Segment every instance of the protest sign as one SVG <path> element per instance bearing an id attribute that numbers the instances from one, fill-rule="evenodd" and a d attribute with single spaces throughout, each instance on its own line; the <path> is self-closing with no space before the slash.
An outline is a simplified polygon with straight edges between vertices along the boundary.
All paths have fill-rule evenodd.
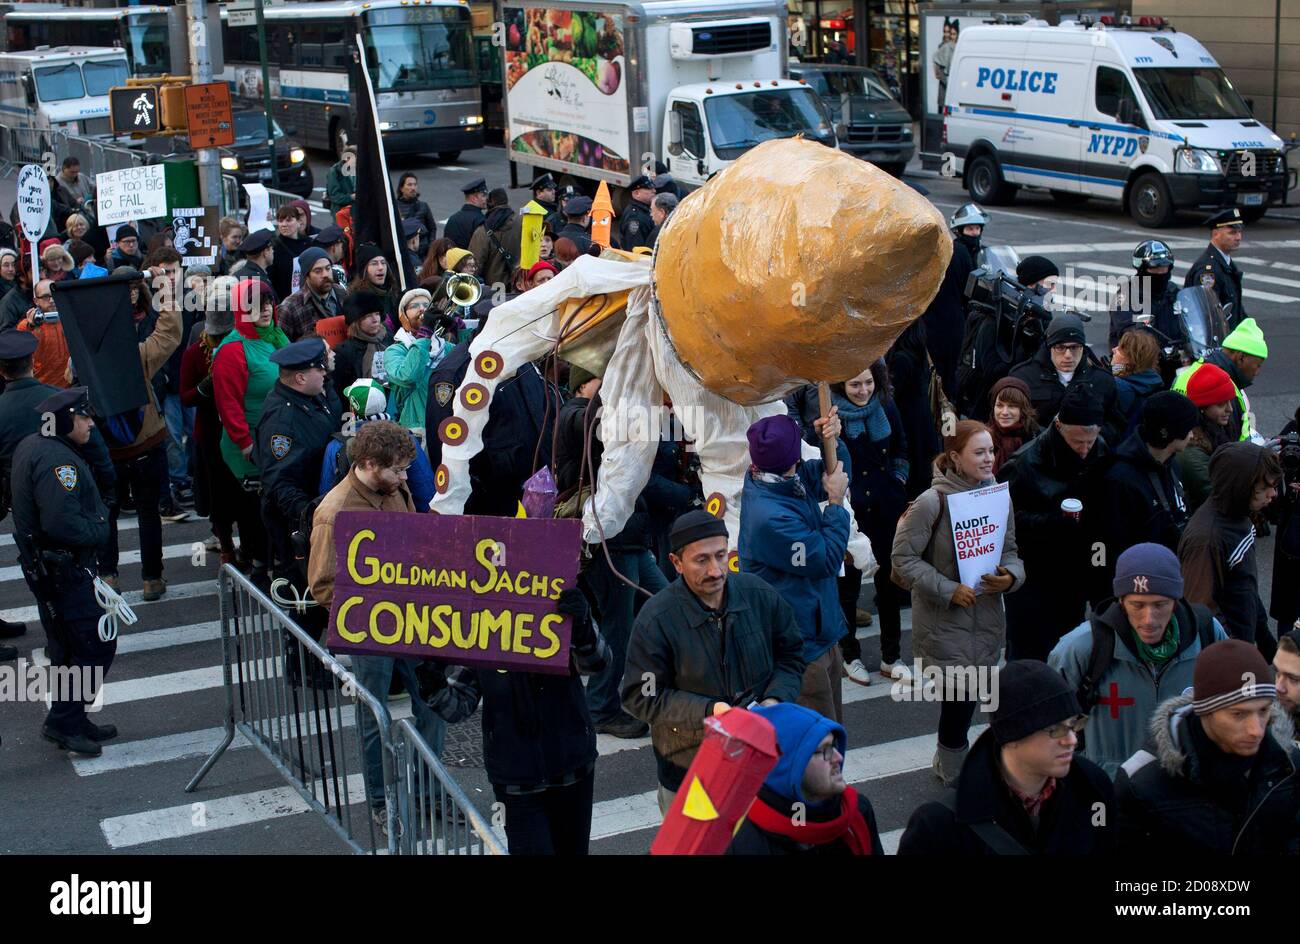
<path id="1" fill-rule="evenodd" d="M 50 195 L 48 182 L 43 168 L 39 165 L 30 164 L 23 167 L 19 176 L 17 190 L 17 205 L 19 218 L 24 236 L 31 243 L 32 271 L 35 277 L 39 277 L 40 270 L 38 244 L 49 222 L 50 208 Z"/>
<path id="2" fill-rule="evenodd" d="M 961 583 L 980 593 L 980 577 L 997 572 L 1005 539 L 1009 506 L 1009 484 L 1003 483 L 983 488 L 949 495 L 947 499 Z"/>
<path id="3" fill-rule="evenodd" d="M 459 664 L 555 674 L 569 673 L 570 619 L 554 610 L 561 591 L 576 586 L 581 526 L 577 519 L 540 520 L 345 510 L 337 515 L 334 526 L 337 567 L 327 642 L 332 651 L 396 657 L 436 658 Z"/>
<path id="4" fill-rule="evenodd" d="M 266 187 L 259 183 L 243 184 L 249 200 L 249 210 L 247 220 L 247 227 L 250 234 L 259 230 L 266 229 L 274 230 L 274 225 L 270 213 L 270 195 Z"/>
<path id="5" fill-rule="evenodd" d="M 186 267 L 197 265 L 215 266 L 217 259 L 219 212 L 213 207 L 182 207 L 171 210 L 174 246 L 182 256 L 182 265 Z"/>
<path id="6" fill-rule="evenodd" d="M 162 217 L 167 214 L 166 165 L 158 164 L 100 173 L 96 176 L 97 196 L 97 218 L 100 225 Z"/>

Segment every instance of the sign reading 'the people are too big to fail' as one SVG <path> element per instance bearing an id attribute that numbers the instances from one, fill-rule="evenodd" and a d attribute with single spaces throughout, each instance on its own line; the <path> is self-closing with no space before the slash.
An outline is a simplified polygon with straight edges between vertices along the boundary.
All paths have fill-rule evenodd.
<path id="1" fill-rule="evenodd" d="M 436 658 L 450 663 L 558 674 L 569 673 L 570 618 L 555 611 L 560 592 L 576 586 L 580 545 L 580 522 L 575 519 L 512 519 L 481 516 L 416 515 L 392 512 L 347 511 L 337 514 L 334 527 L 337 568 L 327 639 L 330 650 L 393 657 Z"/>

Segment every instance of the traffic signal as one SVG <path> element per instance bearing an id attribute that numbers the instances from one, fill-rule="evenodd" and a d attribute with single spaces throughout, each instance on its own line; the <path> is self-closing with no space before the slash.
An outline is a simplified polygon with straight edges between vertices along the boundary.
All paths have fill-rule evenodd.
<path id="1" fill-rule="evenodd" d="M 113 134 L 150 134 L 158 132 L 161 128 L 158 89 L 153 86 L 130 86 L 110 89 L 110 117 Z"/>
<path id="2" fill-rule="evenodd" d="M 188 127 L 185 93 L 185 85 L 181 84 L 163 85 L 160 90 L 160 113 L 162 129 L 167 132 L 178 133 L 185 132 Z"/>

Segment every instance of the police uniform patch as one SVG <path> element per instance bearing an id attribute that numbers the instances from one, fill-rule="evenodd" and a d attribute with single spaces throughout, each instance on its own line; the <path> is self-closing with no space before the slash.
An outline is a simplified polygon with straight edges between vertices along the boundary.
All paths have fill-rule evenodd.
<path id="1" fill-rule="evenodd" d="M 639 234 L 641 230 L 641 226 L 640 222 L 636 220 L 633 220 L 628 222 L 628 230 L 630 234 L 635 235 Z"/>
<path id="2" fill-rule="evenodd" d="M 449 382 L 439 382 L 434 385 L 434 393 L 437 404 L 444 407 L 451 401 L 454 391 L 454 385 Z"/>
<path id="3" fill-rule="evenodd" d="M 78 478 L 76 467 L 72 465 L 60 465 L 55 467 L 54 472 L 61 484 L 68 492 L 72 492 L 77 486 Z"/>
<path id="4" fill-rule="evenodd" d="M 275 434 L 271 436 L 270 444 L 272 453 L 277 460 L 282 460 L 287 456 L 292 446 L 293 442 L 291 437 L 281 434 Z"/>

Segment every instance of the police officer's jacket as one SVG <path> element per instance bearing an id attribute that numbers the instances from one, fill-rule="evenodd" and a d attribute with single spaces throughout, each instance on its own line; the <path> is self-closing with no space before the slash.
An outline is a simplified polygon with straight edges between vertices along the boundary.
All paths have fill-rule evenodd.
<path id="1" fill-rule="evenodd" d="M 13 459 L 12 482 L 14 529 L 18 535 L 31 535 L 37 549 L 70 552 L 79 564 L 86 566 L 94 563 L 96 551 L 109 537 L 109 513 L 99 493 L 90 465 L 70 442 L 59 436 L 45 437 L 38 432 L 28 436 L 19 444 Z"/>
<path id="2" fill-rule="evenodd" d="M 261 472 L 263 507 L 269 530 L 277 541 L 288 536 L 299 525 L 301 514 L 318 494 L 321 468 L 325 450 L 333 434 L 340 429 L 341 407 L 332 385 L 327 381 L 325 392 L 316 396 L 308 396 L 277 382 L 265 399 L 263 412 L 258 424 L 255 457 Z"/>
<path id="3" fill-rule="evenodd" d="M 636 201 L 630 201 L 622 214 L 618 231 L 619 247 L 628 252 L 640 246 L 653 246 L 650 236 L 655 227 L 647 205 Z"/>
<path id="4" fill-rule="evenodd" d="M 1211 243 L 1190 266 L 1185 276 L 1184 287 L 1198 285 L 1208 264 L 1214 277 L 1213 291 L 1222 305 L 1227 306 L 1230 302 L 1233 306 L 1229 320 L 1229 329 L 1234 328 L 1249 315 L 1245 313 L 1242 289 L 1243 271 L 1234 263 L 1225 261 L 1224 255 Z"/>

